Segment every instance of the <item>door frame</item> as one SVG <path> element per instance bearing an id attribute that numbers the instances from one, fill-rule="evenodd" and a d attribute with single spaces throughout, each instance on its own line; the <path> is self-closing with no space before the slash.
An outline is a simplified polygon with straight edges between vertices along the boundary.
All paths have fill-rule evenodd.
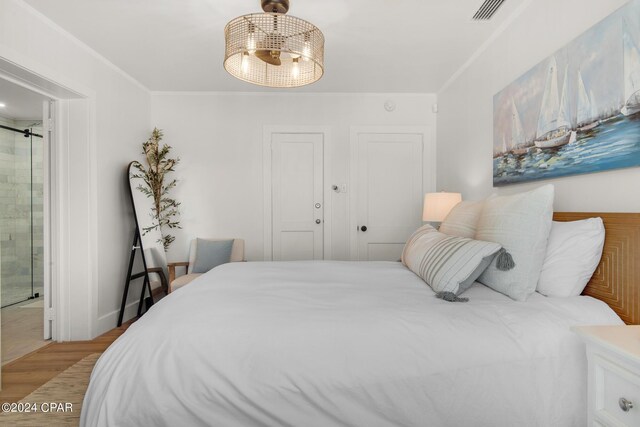
<path id="1" fill-rule="evenodd" d="M 51 320 L 51 339 L 58 342 L 91 338 L 95 336 L 97 306 L 98 302 L 96 261 L 98 257 L 97 235 L 98 231 L 97 214 L 97 140 L 95 127 L 96 121 L 96 92 L 64 76 L 56 74 L 33 59 L 18 52 L 8 51 L 0 47 L 0 78 L 51 98 L 52 120 L 45 124 L 43 119 L 43 129 L 51 130 L 49 146 L 44 149 L 43 215 L 44 219 L 43 239 L 44 243 L 44 287 L 49 286 L 50 307 L 45 307 L 45 319 Z M 79 176 L 88 177 L 82 190 L 86 196 L 85 200 L 71 199 L 71 184 Z M 71 148 L 76 146 L 83 146 L 87 149 L 82 153 L 75 153 Z M 76 244 L 79 236 L 83 244 Z"/>
<path id="2" fill-rule="evenodd" d="M 263 219 L 264 223 L 263 234 L 263 261 L 273 261 L 272 184 L 272 135 L 277 133 L 300 134 L 314 133 L 323 135 L 323 181 L 322 185 L 323 189 L 324 207 L 323 216 L 324 220 L 323 227 L 323 259 L 331 259 L 331 242 L 332 206 L 331 199 L 332 193 L 330 183 L 331 166 L 330 155 L 331 127 L 325 126 L 268 125 L 264 125 L 263 130 Z"/>
<path id="3" fill-rule="evenodd" d="M 358 261 L 358 212 L 357 205 L 359 190 L 358 185 L 359 149 L 358 147 L 359 135 L 364 134 L 406 134 L 421 135 L 423 143 L 423 174 L 422 178 L 423 184 L 423 193 L 430 192 L 434 192 L 436 188 L 436 156 L 435 127 L 416 125 L 418 126 L 350 126 L 350 159 L 349 163 L 350 169 L 349 176 L 350 184 L 349 211 L 348 215 L 349 219 L 349 251 L 351 261 Z"/>

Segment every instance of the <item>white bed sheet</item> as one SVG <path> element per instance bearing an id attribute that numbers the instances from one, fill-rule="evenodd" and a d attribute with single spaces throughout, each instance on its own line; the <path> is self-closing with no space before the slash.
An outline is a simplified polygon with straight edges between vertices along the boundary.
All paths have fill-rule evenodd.
<path id="1" fill-rule="evenodd" d="M 82 408 L 82 426 L 368 426 L 586 426 L 586 360 L 583 343 L 568 329 L 577 324 L 621 324 L 619 317 L 604 303 L 589 297 L 549 298 L 534 293 L 527 302 L 516 302 L 477 283 L 465 293 L 469 303 L 450 303 L 437 299 L 429 287 L 399 262 L 313 262 L 233 263 L 215 268 L 156 304 L 103 354 L 95 366 Z"/>

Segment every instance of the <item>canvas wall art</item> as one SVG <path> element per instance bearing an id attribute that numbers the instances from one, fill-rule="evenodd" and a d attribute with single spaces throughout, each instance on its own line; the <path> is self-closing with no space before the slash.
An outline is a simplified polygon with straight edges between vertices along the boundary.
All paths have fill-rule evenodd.
<path id="1" fill-rule="evenodd" d="M 637 166 L 640 166 L 640 0 L 633 0 L 537 65 L 494 96 L 493 173 L 494 186 Z"/>

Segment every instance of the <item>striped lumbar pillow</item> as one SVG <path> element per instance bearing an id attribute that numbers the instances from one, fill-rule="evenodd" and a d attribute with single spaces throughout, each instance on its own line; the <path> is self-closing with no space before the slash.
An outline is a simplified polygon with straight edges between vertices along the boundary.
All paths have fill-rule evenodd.
<path id="1" fill-rule="evenodd" d="M 402 258 L 403 264 L 420 277 L 437 293 L 448 292 L 458 295 L 467 290 L 489 265 L 501 249 L 500 244 L 447 235 L 439 232 L 429 225 L 425 225 L 416 231 L 407 242 L 403 251 Z"/>

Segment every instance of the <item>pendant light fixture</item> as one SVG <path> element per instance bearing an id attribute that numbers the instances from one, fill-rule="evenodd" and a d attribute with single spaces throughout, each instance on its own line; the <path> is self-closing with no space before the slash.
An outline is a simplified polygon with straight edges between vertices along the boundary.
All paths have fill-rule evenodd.
<path id="1" fill-rule="evenodd" d="M 324 70 L 324 36 L 316 26 L 304 20 L 286 14 L 289 8 L 289 0 L 260 0 L 264 13 L 244 15 L 231 20 L 225 27 L 225 50 L 224 67 L 230 74 L 239 79 L 257 85 L 280 88 L 299 87 L 315 82 L 322 77 Z"/>

